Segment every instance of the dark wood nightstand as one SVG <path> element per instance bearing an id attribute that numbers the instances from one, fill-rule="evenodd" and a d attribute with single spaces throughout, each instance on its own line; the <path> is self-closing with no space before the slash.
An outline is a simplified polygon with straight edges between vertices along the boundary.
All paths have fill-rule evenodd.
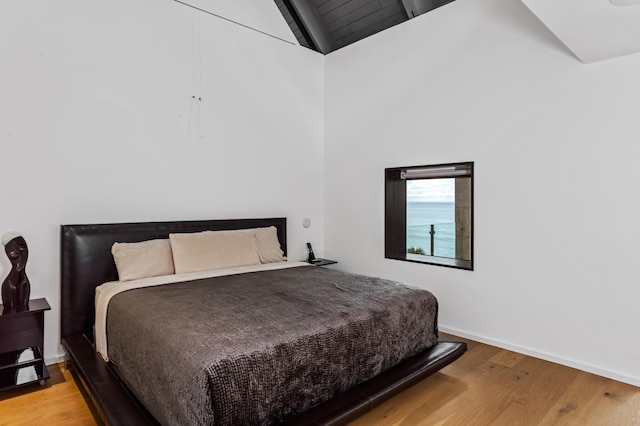
<path id="1" fill-rule="evenodd" d="M 337 264 L 338 262 L 333 260 L 320 258 L 317 258 L 313 260 L 315 261 L 309 261 L 308 263 L 312 264 L 316 266 L 324 266 L 328 265 Z"/>
<path id="2" fill-rule="evenodd" d="M 39 383 L 42 387 L 50 376 L 45 364 L 43 353 L 44 337 L 44 312 L 51 309 L 45 298 L 29 300 L 29 310 L 21 312 L 0 315 L 0 390 L 3 390 L 33 383 Z M 0 314 L 4 306 L 0 304 Z"/>

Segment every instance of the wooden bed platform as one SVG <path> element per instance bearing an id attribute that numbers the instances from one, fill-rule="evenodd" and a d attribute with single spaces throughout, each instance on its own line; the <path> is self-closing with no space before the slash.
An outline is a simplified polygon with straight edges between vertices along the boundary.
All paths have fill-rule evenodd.
<path id="1" fill-rule="evenodd" d="M 102 421 L 109 425 L 141 425 L 158 423 L 126 387 L 113 370 L 94 349 L 92 338 L 95 287 L 105 282 L 117 280 L 117 271 L 111 255 L 111 247 L 114 242 L 137 242 L 151 239 L 168 238 L 169 233 L 240 229 L 275 226 L 283 249 L 286 254 L 286 218 L 269 219 L 247 219 L 134 223 L 94 225 L 62 225 L 61 230 L 61 329 L 62 345 L 66 353 L 67 364 L 79 385 L 83 388 Z M 466 350 L 466 344 L 441 338 L 436 345 L 356 387 L 290 420 L 287 425 L 335 425 L 344 424 L 358 417 L 384 401 L 444 367 L 460 357 Z"/>

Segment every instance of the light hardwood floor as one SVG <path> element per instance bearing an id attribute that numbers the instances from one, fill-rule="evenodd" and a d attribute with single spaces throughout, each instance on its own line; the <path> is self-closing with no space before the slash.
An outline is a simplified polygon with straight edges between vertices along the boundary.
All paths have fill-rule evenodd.
<path id="1" fill-rule="evenodd" d="M 69 371 L 65 371 L 62 364 L 50 365 L 48 369 L 51 377 L 43 388 L 38 385 L 29 385 L 22 388 L 0 392 L 0 426 L 29 425 L 57 426 L 96 425 L 93 415 L 73 379 Z"/>
<path id="2" fill-rule="evenodd" d="M 460 339 L 468 342 L 469 350 L 459 360 L 381 405 L 352 423 L 351 426 L 424 425 L 506 425 L 553 425 L 640 426 L 640 388 L 618 382 L 573 369 L 476 342 Z M 17 391 L 0 393 L 0 425 L 96 425 L 92 414 L 69 373 L 55 365 L 50 368 L 52 378 L 44 388 L 33 387 Z"/>

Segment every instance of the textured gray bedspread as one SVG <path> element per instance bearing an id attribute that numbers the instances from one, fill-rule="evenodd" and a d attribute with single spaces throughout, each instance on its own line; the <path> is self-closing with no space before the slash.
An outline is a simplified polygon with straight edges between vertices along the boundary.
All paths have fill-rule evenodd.
<path id="1" fill-rule="evenodd" d="M 437 301 L 431 293 L 381 279 L 345 273 L 320 267 L 294 268 L 214 278 L 126 291 L 115 296 L 110 302 L 107 321 L 109 358 L 159 421 L 167 425 L 250 425 L 277 424 L 369 379 L 403 360 L 435 344 L 437 340 Z"/>

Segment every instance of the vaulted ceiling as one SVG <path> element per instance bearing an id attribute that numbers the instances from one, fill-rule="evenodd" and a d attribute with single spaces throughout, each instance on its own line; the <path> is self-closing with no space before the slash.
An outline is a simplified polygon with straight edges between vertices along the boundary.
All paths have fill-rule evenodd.
<path id="1" fill-rule="evenodd" d="M 326 54 L 434 9 L 454 0 L 274 0 L 301 45 Z"/>
<path id="2" fill-rule="evenodd" d="M 589 63 L 640 52 L 640 0 L 521 0 L 583 63 Z"/>
<path id="3" fill-rule="evenodd" d="M 289 26 L 301 45 L 326 54 L 449 3 L 454 0 L 274 0 Z M 521 0 L 581 61 L 588 63 L 616 57 L 640 51 L 640 0 Z"/>

